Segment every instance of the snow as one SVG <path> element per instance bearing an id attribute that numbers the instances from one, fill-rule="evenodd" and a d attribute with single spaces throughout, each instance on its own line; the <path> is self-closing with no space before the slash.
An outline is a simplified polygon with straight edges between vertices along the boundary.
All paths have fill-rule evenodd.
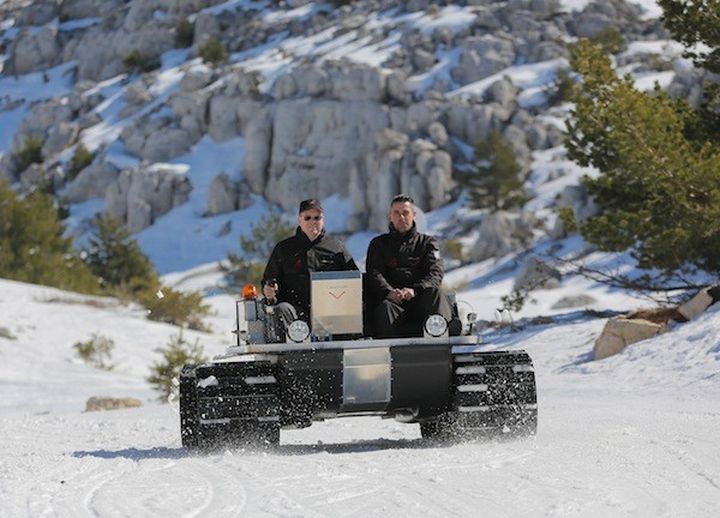
<path id="1" fill-rule="evenodd" d="M 421 440 L 418 426 L 368 416 L 329 420 L 301 430 L 282 430 L 280 447 L 268 450 L 230 449 L 190 456 L 180 445 L 177 414 L 172 405 L 159 403 L 144 379 L 157 352 L 177 331 L 173 326 L 146 321 L 140 308 L 105 298 L 92 298 L 0 279 L 0 382 L 3 386 L 0 413 L 4 451 L 0 461 L 0 515 L 9 517 L 62 516 L 237 516 L 388 516 L 420 514 L 427 516 L 489 516 L 669 516 L 714 517 L 720 507 L 720 409 L 717 402 L 720 395 L 720 308 L 712 308 L 692 323 L 677 325 L 670 333 L 630 346 L 623 353 L 601 361 L 591 361 L 589 352 L 604 322 L 569 309 L 551 325 L 529 325 L 521 331 L 488 330 L 483 333 L 486 349 L 525 349 L 533 356 L 538 384 L 539 428 L 536 438 L 439 445 Z M 184 332 L 190 340 L 198 339 L 208 354 L 216 354 L 231 342 L 233 299 L 224 295 L 208 298 L 217 314 L 210 318 L 213 333 Z M 95 370 L 76 359 L 71 344 L 87 339 L 96 332 L 115 340 L 114 371 Z M 141 398 L 143 407 L 117 411 L 83 413 L 86 398 L 98 395 Z M 202 278 L 202 270 L 193 270 L 185 280 Z M 618 305 L 618 296 L 610 295 L 607 304 Z"/>
<path id="2" fill-rule="evenodd" d="M 475 97 L 482 97 L 485 92 L 491 85 L 504 77 L 509 78 L 520 90 L 519 97 L 521 106 L 529 107 L 538 103 L 537 94 L 554 81 L 558 68 L 568 68 L 568 62 L 563 57 L 542 62 L 523 65 L 515 65 L 483 79 L 466 85 L 451 92 L 448 96 Z"/>
<path id="3" fill-rule="evenodd" d="M 400 22 L 408 22 L 409 26 L 417 29 L 423 33 L 431 33 L 440 28 L 448 28 L 455 32 L 459 32 L 470 26 L 476 20 L 476 11 L 471 7 L 462 7 L 454 5 L 450 5 L 438 9 L 436 13 L 430 13 L 421 11 L 404 15 L 398 18 Z"/>
<path id="4" fill-rule="evenodd" d="M 641 19 L 653 19 L 660 18 L 662 14 L 662 10 L 655 0 L 627 0 L 627 2 L 638 6 L 641 10 Z M 592 0 L 560 0 L 560 4 L 564 11 L 583 11 L 588 4 L 592 3 Z"/>
<path id="5" fill-rule="evenodd" d="M 73 86 L 72 81 L 73 71 L 77 64 L 73 62 L 67 62 L 42 72 L 35 72 L 20 76 L 0 76 L 0 91 L 4 100 L 22 100 L 29 102 L 43 100 L 64 95 L 70 92 Z"/>
<path id="6" fill-rule="evenodd" d="M 634 83 L 637 89 L 644 91 L 651 91 L 658 85 L 662 88 L 667 88 L 675 77 L 675 71 L 665 71 L 667 72 L 649 73 L 640 75 L 634 77 Z"/>
<path id="7" fill-rule="evenodd" d="M 558 289 L 534 291 L 523 309 L 513 314 L 515 329 L 482 327 L 483 349 L 526 349 L 533 358 L 537 376 L 540 423 L 536 438 L 440 445 L 421 440 L 418 426 L 368 416 L 330 420 L 302 430 L 283 430 L 279 448 L 268 450 L 233 449 L 192 456 L 181 447 L 176 407 L 161 403 L 145 380 L 162 347 L 179 332 L 177 327 L 146 320 L 143 308 L 110 298 L 91 297 L 0 279 L 0 429 L 3 433 L 3 454 L 0 458 L 0 517 L 73 516 L 413 516 L 661 516 L 716 517 L 720 511 L 720 337 L 720 307 L 713 307 L 692 323 L 674 325 L 669 333 L 631 346 L 619 355 L 592 362 L 591 348 L 605 321 L 585 311 L 625 311 L 653 304 L 650 300 L 578 277 L 568 277 Z M 198 340 L 209 356 L 233 344 L 234 298 L 222 292 L 218 261 L 239 249 L 239 238 L 273 208 L 258 196 L 247 209 L 205 218 L 209 183 L 222 171 L 234 180 L 242 179 L 245 142 L 241 137 L 218 143 L 205 137 L 180 158 L 154 166 L 186 176 L 194 187 L 188 202 L 163 216 L 136 237 L 168 284 L 178 289 L 202 291 L 211 307 L 210 332 L 182 331 L 189 341 Z M 337 32 L 335 27 L 311 36 L 274 35 L 264 45 L 231 55 L 233 66 L 262 73 L 261 92 L 269 92 L 276 78 L 307 57 L 320 62 L 341 57 L 379 67 L 397 47 L 403 26 L 427 34 L 443 26 L 458 33 L 473 23 L 476 8 L 451 5 L 430 12 L 400 13 L 395 9 L 370 16 L 362 31 Z M 149 87 L 154 100 L 134 114 L 122 118 L 125 89 L 141 78 L 123 75 L 101 82 L 84 95 L 102 91 L 105 100 L 94 109 L 103 122 L 82 132 L 81 141 L 92 150 L 109 145 L 108 159 L 123 169 L 140 164 L 118 140 L 122 128 L 144 114 L 162 115 L 161 107 L 176 90 L 184 69 L 205 66 L 182 49 L 165 53 Z M 511 255 L 461 267 L 446 273 L 445 286 L 457 289 L 460 308 L 491 322 L 527 256 L 547 257 L 552 246 L 565 258 L 579 253 L 587 245 L 577 237 L 554 243 L 542 240 L 524 256 Z M 519 105 L 529 109 L 544 101 L 544 90 L 566 60 L 516 65 L 461 89 L 449 75 L 461 56 L 461 47 L 438 50 L 434 68 L 408 79 L 407 90 L 421 97 L 436 81 L 446 81 L 453 96 L 481 96 L 492 83 L 507 75 L 520 90 Z M 32 102 L 70 94 L 73 62 L 39 73 L 0 78 L 0 153 L 7 152 Z M 554 216 L 550 210 L 561 190 L 596 172 L 570 163 L 562 146 L 534 153 L 529 187 L 535 196 L 524 208 L 550 223 Z M 329 7 L 313 1 L 284 11 L 271 10 L 267 1 L 230 0 L 203 10 L 217 14 L 227 10 L 252 10 L 272 24 L 305 19 Z M 114 340 L 113 371 L 98 370 L 82 363 L 71 346 L 99 333 Z M 469 223 L 482 218 L 463 198 L 422 216 L 424 228 L 434 235 L 449 230 L 459 216 Z M 623 57 L 654 53 L 685 67 L 680 44 L 665 40 L 631 42 Z M 144 403 L 139 409 L 85 414 L 85 402 L 91 396 L 136 397 Z M 341 233 L 351 215 L 351 198 L 334 195 L 323 200 L 329 232 Z M 602 270 L 637 274 L 628 255 L 595 253 L 585 256 L 585 263 Z M 70 206 L 70 232 L 81 237 L 88 220 L 105 207 L 103 199 Z M 346 244 L 361 269 L 373 232 L 358 232 L 346 238 Z M 636 85 L 644 90 L 669 84 L 674 72 L 633 72 Z M 589 294 L 595 301 L 583 307 L 564 309 L 555 306 L 562 297 Z M 60 31 L 79 30 L 99 22 L 91 18 L 60 23 Z M 562 127 L 569 105 L 542 116 L 546 122 Z M 655 1 L 633 0 L 650 18 L 660 15 Z M 563 9 L 582 11 L 588 0 L 562 0 Z M 18 33 L 11 19 L 0 22 L 6 40 Z M 466 248 L 473 244 L 476 229 L 458 238 Z M 533 317 L 552 316 L 551 324 L 532 324 Z M 373 36 L 390 27 L 388 37 L 376 42 Z M 468 143 L 454 142 L 471 154 Z"/>

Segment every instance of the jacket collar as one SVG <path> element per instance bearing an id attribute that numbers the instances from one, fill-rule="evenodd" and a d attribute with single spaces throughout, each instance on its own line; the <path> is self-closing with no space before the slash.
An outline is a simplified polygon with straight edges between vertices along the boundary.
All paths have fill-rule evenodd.
<path id="1" fill-rule="evenodd" d="M 324 239 L 326 231 L 324 227 L 318 236 L 315 240 L 311 241 L 309 239 L 306 235 L 302 230 L 300 226 L 297 226 L 295 236 L 300 239 L 303 244 L 309 248 L 323 240 Z"/>
<path id="2" fill-rule="evenodd" d="M 394 226 L 391 221 L 389 224 L 389 235 L 395 239 L 406 240 L 417 234 L 417 226 L 415 221 L 411 228 L 405 232 L 399 232 Z"/>

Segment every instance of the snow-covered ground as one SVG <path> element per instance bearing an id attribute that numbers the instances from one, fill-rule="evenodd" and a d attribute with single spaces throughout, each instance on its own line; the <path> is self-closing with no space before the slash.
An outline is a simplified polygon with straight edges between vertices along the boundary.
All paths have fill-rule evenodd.
<path id="1" fill-rule="evenodd" d="M 230 450 L 191 456 L 180 445 L 178 417 L 173 405 L 160 403 L 144 379 L 160 348 L 178 331 L 171 326 L 149 322 L 138 307 L 123 306 L 112 299 L 82 297 L 57 290 L 0 280 L 0 426 L 3 447 L 0 459 L 0 517 L 291 516 L 478 516 L 715 517 L 720 511 L 720 315 L 720 308 L 712 308 L 693 323 L 676 326 L 670 333 L 629 347 L 625 352 L 602 361 L 591 361 L 591 347 L 604 322 L 573 309 L 556 315 L 556 324 L 525 327 L 522 331 L 488 330 L 482 334 L 488 348 L 525 348 L 534 359 L 538 387 L 539 431 L 532 439 L 437 445 L 421 440 L 418 426 L 370 417 L 330 420 L 303 430 L 282 431 L 280 447 L 268 451 Z M 190 340 L 198 339 L 209 355 L 217 353 L 230 343 L 233 307 L 229 296 L 210 297 L 215 313 L 209 320 L 213 333 L 185 332 Z M 114 339 L 114 371 L 95 370 L 76 359 L 72 345 L 94 333 Z M 83 413 L 86 398 L 95 395 L 141 398 L 142 408 L 96 413 Z M 536 293 L 541 306 L 554 294 L 549 290 Z"/>
<path id="2" fill-rule="evenodd" d="M 303 430 L 282 431 L 280 447 L 267 451 L 234 450 L 191 456 L 180 445 L 178 415 L 173 405 L 160 403 L 145 379 L 159 352 L 178 332 L 178 328 L 145 320 L 143 309 L 107 298 L 92 298 L 0 279 L 0 517 L 291 516 L 469 516 L 720 517 L 720 308 L 603 361 L 592 361 L 591 349 L 605 321 L 589 317 L 584 309 L 623 311 L 648 304 L 647 300 L 573 276 L 556 289 L 535 291 L 516 317 L 520 330 L 482 331 L 487 348 L 525 348 L 536 363 L 540 427 L 534 439 L 438 445 L 421 440 L 418 426 L 367 417 L 327 421 Z M 271 208 L 259 196 L 250 208 L 220 216 L 202 217 L 210 180 L 220 171 L 241 180 L 245 141 L 241 138 L 219 143 L 204 137 L 184 155 L 160 166 L 188 175 L 194 187 L 189 201 L 136 236 L 168 284 L 211 293 L 220 280 L 216 261 L 237 250 L 239 238 Z M 275 79 L 307 58 L 321 61 L 341 56 L 378 67 L 399 45 L 400 30 L 377 42 L 357 31 L 330 31 L 292 37 L 283 32 L 259 47 L 231 55 L 231 63 L 263 74 L 262 91 L 269 91 Z M 177 89 L 183 70 L 203 65 L 188 58 L 187 50 L 174 50 L 162 55 L 162 67 L 148 86 L 155 99 L 138 113 L 122 118 L 126 89 L 142 78 L 119 76 L 96 85 L 106 99 L 95 109 L 102 122 L 82 132 L 81 139 L 90 149 L 109 145 L 109 159 L 122 168 L 138 164 L 118 138 L 122 129 L 136 118 L 157 108 Z M 460 59 L 460 48 L 438 52 L 436 66 L 409 79 L 406 87 L 419 96 L 440 78 L 449 81 L 449 95 L 480 96 L 494 80 L 508 75 L 519 88 L 522 106 L 536 106 L 566 60 L 511 66 L 491 78 L 461 87 L 452 82 L 449 71 Z M 69 94 L 73 62 L 46 71 L 0 79 L 0 155 L 12 149 L 12 139 L 33 102 Z M 489 321 L 511 290 L 523 258 L 512 256 L 457 268 L 446 275 L 446 285 L 458 289 L 461 308 Z M 528 187 L 535 197 L 524 207 L 542 218 L 552 219 L 549 208 L 563 188 L 594 172 L 568 162 L 563 146 L 535 153 Z M 473 20 L 473 7 L 446 6 L 432 16 L 390 10 L 370 17 L 367 28 L 402 24 L 424 33 L 441 26 L 460 32 Z M 206 298 L 213 309 L 209 333 L 184 331 L 184 338 L 199 342 L 211 356 L 232 343 L 233 299 L 225 294 Z M 97 333 L 115 341 L 111 371 L 94 369 L 77 359 L 73 345 Z M 315 2 L 287 11 L 270 10 L 267 2 L 231 0 L 211 9 L 241 5 L 261 11 L 271 20 L 309 17 L 324 6 Z M 85 403 L 90 396 L 135 397 L 144 402 L 141 408 L 85 414 Z M 461 200 L 422 217 L 429 232 L 440 233 L 457 214 L 473 215 Z M 631 42 L 623 58 L 647 52 L 678 60 L 683 48 L 671 41 Z M 350 201 L 336 195 L 325 200 L 330 231 L 341 232 L 350 214 Z M 602 270 L 632 272 L 633 264 L 622 256 L 594 254 L 584 260 Z M 79 230 L 85 219 L 104 209 L 103 199 L 72 205 L 69 226 Z M 668 84 L 674 72 L 650 71 L 633 75 L 639 89 Z M 361 232 L 348 237 L 346 243 L 360 265 L 373 232 Z M 563 296 L 592 295 L 586 307 L 566 309 L 556 307 Z M 542 117 L 562 128 L 569 106 L 549 111 Z M 655 0 L 633 0 L 650 19 L 660 15 Z M 564 10 L 582 10 L 588 0 L 561 0 Z M 570 256 L 585 245 L 572 239 L 560 243 Z M 553 316 L 554 324 L 532 325 L 529 318 L 539 315 Z M 530 253 L 542 256 L 553 243 L 539 242 Z M 473 233 L 459 239 L 470 248 Z M 635 74 L 632 64 L 620 71 Z M 71 159 L 71 148 L 61 158 Z"/>

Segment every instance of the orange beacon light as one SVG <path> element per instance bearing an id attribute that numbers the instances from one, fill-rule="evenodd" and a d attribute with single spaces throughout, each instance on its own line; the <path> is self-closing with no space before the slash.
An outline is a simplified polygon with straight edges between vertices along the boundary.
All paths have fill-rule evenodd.
<path id="1" fill-rule="evenodd" d="M 249 283 L 243 286 L 242 293 L 242 300 L 256 300 L 258 296 L 258 292 L 256 286 Z"/>

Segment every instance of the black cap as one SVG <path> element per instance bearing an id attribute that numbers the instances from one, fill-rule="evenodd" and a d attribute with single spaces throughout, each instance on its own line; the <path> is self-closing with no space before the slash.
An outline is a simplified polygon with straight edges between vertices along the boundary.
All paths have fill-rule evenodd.
<path id="1" fill-rule="evenodd" d="M 299 206 L 299 213 L 309 210 L 314 209 L 320 210 L 318 211 L 324 212 L 324 211 L 320 203 L 317 199 L 308 199 L 302 201 Z"/>

